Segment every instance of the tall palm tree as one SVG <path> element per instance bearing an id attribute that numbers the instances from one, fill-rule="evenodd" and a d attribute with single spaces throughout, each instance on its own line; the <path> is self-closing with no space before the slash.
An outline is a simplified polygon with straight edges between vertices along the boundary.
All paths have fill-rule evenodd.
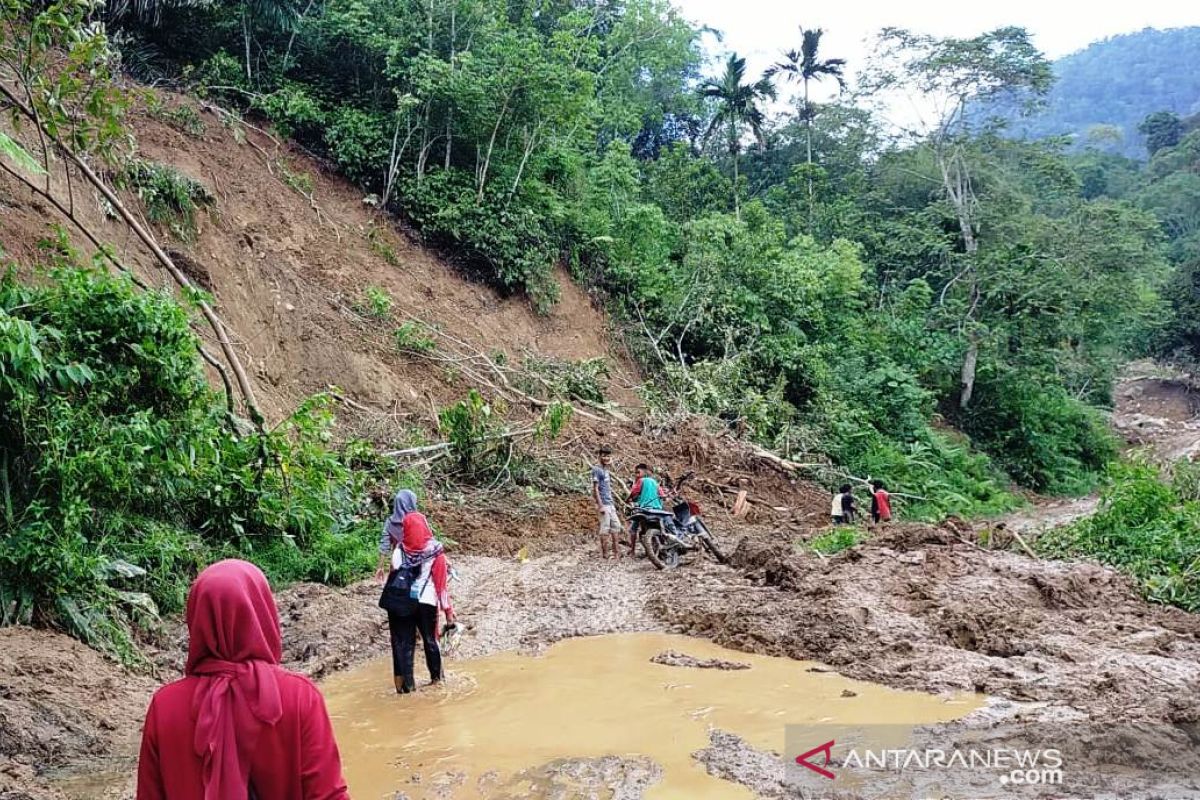
<path id="1" fill-rule="evenodd" d="M 806 164 L 812 167 L 812 121 L 815 114 L 809 97 L 810 82 L 834 78 L 841 92 L 847 87 L 844 75 L 845 60 L 840 58 L 819 60 L 819 46 L 823 33 L 823 29 L 805 29 L 801 26 L 802 42 L 800 51 L 790 50 L 784 53 L 784 60 L 778 62 L 767 71 L 769 77 L 781 73 L 788 82 L 801 81 L 803 85 L 803 100 L 802 117 L 804 121 L 806 134 Z M 811 223 L 813 199 L 813 182 L 810 168 L 808 178 L 808 187 Z"/>
<path id="2" fill-rule="evenodd" d="M 739 167 L 739 156 L 744 130 L 748 128 L 763 150 L 766 146 L 764 130 L 766 119 L 763 103 L 776 97 L 774 85 L 767 75 L 752 83 L 746 83 L 746 61 L 735 54 L 730 55 L 720 78 L 707 80 L 700 88 L 701 97 L 717 100 L 716 112 L 704 136 L 705 141 L 722 126 L 726 129 L 729 150 L 733 163 L 733 194 L 736 216 L 740 220 L 740 203 L 738 195 Z"/>

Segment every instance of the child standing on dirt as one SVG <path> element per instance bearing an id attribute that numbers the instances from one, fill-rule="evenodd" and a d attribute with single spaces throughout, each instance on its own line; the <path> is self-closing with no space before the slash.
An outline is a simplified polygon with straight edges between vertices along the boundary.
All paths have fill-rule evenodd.
<path id="1" fill-rule="evenodd" d="M 890 495 L 886 490 L 881 480 L 874 480 L 872 483 L 873 494 L 872 492 L 871 511 L 872 519 L 875 524 L 885 523 L 891 521 Z"/>
<path id="2" fill-rule="evenodd" d="M 605 445 L 598 452 L 598 464 L 592 467 L 592 491 L 599 515 L 599 528 L 601 559 L 609 559 L 608 550 L 610 542 L 614 559 L 620 559 L 620 552 L 618 548 L 618 539 L 622 526 L 614 502 L 612 491 L 611 475 L 608 469 L 612 450 Z"/>
<path id="3" fill-rule="evenodd" d="M 857 511 L 851 485 L 843 484 L 833 498 L 831 506 L 831 520 L 834 525 L 852 524 Z"/>

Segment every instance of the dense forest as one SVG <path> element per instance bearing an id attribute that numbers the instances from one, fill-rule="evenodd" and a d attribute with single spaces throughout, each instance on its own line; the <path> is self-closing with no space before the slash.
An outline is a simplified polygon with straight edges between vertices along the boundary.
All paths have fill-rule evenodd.
<path id="1" fill-rule="evenodd" d="M 1152 351 L 1185 359 L 1198 353 L 1200 135 L 1171 114 L 1148 168 L 1096 144 L 1074 153 L 1063 140 L 1016 141 L 972 127 L 967 106 L 1018 93 L 1034 101 L 1056 91 L 1052 66 L 1019 28 L 1002 28 L 963 40 L 885 29 L 859 89 L 883 94 L 900 84 L 937 98 L 944 112 L 916 135 L 899 138 L 861 105 L 807 102 L 811 85 L 842 86 L 844 62 L 823 46 L 820 30 L 803 30 L 767 75 L 751 74 L 736 53 L 709 64 L 693 29 L 664 0 L 327 0 L 222 0 L 204 5 L 111 2 L 96 26 L 91 5 L 62 0 L 46 12 L 16 3 L 5 8 L 10 30 L 33 21 L 34 35 L 3 34 L 7 104 L 18 109 L 20 80 L 45 120 L 72 114 L 58 129 L 72 147 L 116 160 L 120 103 L 100 92 L 108 69 L 176 86 L 268 123 L 360 184 L 372 204 L 412 223 L 469 275 L 545 309 L 556 301 L 551 271 L 561 262 L 607 303 L 644 368 L 649 409 L 706 414 L 796 462 L 830 461 L 855 476 L 883 476 L 911 499 L 905 512 L 914 517 L 989 514 L 1016 505 L 1015 486 L 1050 494 L 1089 492 L 1118 452 L 1103 415 L 1121 362 Z M 199 557 L 170 531 L 201 531 L 213 552 L 235 552 L 247 541 L 278 560 L 277 577 L 345 578 L 371 563 L 371 532 L 354 520 L 354 498 L 374 460 L 362 447 L 347 454 L 326 449 L 329 410 L 316 400 L 283 427 L 256 436 L 225 421 L 225 406 L 203 387 L 198 350 L 180 308 L 123 280 L 76 267 L 63 241 L 46 249 L 56 279 L 32 288 L 10 276 L 0 291 L 0 397 L 8 543 L 0 564 L 4 577 L 38 575 L 29 597 L 55 596 L 106 578 L 88 542 L 100 530 L 109 548 L 168 571 Z M 184 208 L 196 198 L 169 176 L 127 165 L 118 172 L 129 185 L 155 186 Z M 473 398 L 444 418 L 449 432 L 469 425 L 483 406 Z M 57 47 L 69 54 L 48 86 L 32 75 Z M 154 600 L 178 607 L 183 586 L 177 581 L 158 588 Z M 5 156 L 19 167 L 31 157 L 6 135 Z M 113 505 L 130 486 L 150 487 L 133 501 Z M 63 569 L 62 551 L 77 552 L 77 569 Z M 775 97 L 787 100 L 787 112 L 771 114 Z M 262 465 L 290 464 L 281 478 Z M 282 532 L 287 541 L 247 538 Z"/>
<path id="2" fill-rule="evenodd" d="M 967 104 L 1016 90 L 1040 96 L 1052 86 L 1051 67 L 1021 29 L 1002 29 L 967 40 L 938 40 L 902 31 L 884 31 L 869 82 L 883 92 L 900 81 L 933 95 L 956 94 L 949 110 L 920 141 L 890 146 L 880 124 L 856 106 L 803 104 L 808 84 L 843 81 L 838 54 L 821 52 L 819 31 L 797 31 L 797 45 L 768 76 L 751 75 L 736 53 L 706 68 L 695 32 L 666 3 L 468 2 L 377 3 L 356 1 L 300 9 L 273 6 L 276 17 L 239 4 L 164 10 L 154 19 L 130 11 L 117 23 L 133 46 L 125 64 L 133 70 L 188 76 L 200 90 L 262 115 L 374 193 L 377 203 L 407 217 L 483 280 L 552 304 L 548 275 L 559 259 L 608 296 L 655 375 L 653 402 L 742 419 L 753 437 L 792 458 L 823 452 L 857 474 L 890 474 L 941 511 L 976 512 L 1007 503 L 1003 473 L 1039 492 L 1083 490 L 1115 451 L 1095 407 L 1106 404 L 1121 349 L 1146 343 L 1160 314 L 1156 288 L 1168 277 L 1156 220 L 1134 204 L 1086 195 L 1070 160 L 1056 145 L 971 136 L 963 110 Z M 798 96 L 793 112 L 769 119 L 768 101 L 781 93 Z M 985 457 L 934 420 L 936 415 L 965 433 Z"/>
<path id="3" fill-rule="evenodd" d="M 1148 29 L 1103 40 L 1053 63 L 1055 82 L 1044 98 L 1044 106 L 1031 115 L 1021 116 L 1010 102 L 999 102 L 987 109 L 1008 119 L 1010 133 L 1026 139 L 1069 136 L 1075 151 L 1090 145 L 1133 158 L 1145 158 L 1145 132 L 1138 128 L 1147 116 L 1163 110 L 1185 117 L 1200 113 L 1200 75 L 1194 66 L 1200 57 L 1200 26 L 1165 30 Z"/>

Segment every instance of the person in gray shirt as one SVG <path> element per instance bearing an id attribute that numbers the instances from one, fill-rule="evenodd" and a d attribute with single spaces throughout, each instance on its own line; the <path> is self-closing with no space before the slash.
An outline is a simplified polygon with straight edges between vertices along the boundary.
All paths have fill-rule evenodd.
<path id="1" fill-rule="evenodd" d="M 598 463 L 592 467 L 592 494 L 598 510 L 599 522 L 600 551 L 602 559 L 609 559 L 608 550 L 611 543 L 612 558 L 617 559 L 621 558 L 618 546 L 618 538 L 622 531 L 623 527 L 615 506 L 612 490 L 611 474 L 608 469 L 612 450 L 604 445 L 598 452 Z"/>

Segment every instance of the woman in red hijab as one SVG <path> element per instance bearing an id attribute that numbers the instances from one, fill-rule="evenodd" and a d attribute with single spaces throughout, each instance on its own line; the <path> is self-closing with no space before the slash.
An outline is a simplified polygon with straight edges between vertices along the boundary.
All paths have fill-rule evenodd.
<path id="1" fill-rule="evenodd" d="M 402 521 L 402 538 L 392 555 L 392 571 L 384 585 L 390 585 L 397 571 L 403 568 L 412 578 L 410 600 L 394 607 L 387 605 L 393 660 L 394 685 L 398 693 L 409 693 L 415 690 L 414 659 L 417 634 L 421 635 L 426 663 L 433 683 L 441 682 L 443 675 L 441 655 L 438 639 L 438 608 L 444 612 L 448 625 L 456 620 L 448 591 L 449 569 L 443 546 L 434 538 L 426 516 L 416 510 L 414 497 L 413 508 L 404 515 Z"/>
<path id="2" fill-rule="evenodd" d="M 311 680 L 281 668 L 281 638 L 277 609 L 266 578 L 258 568 L 243 560 L 224 560 L 205 569 L 192 585 L 185 611 L 190 640 L 184 678 L 157 690 L 146 715 L 138 771 L 137 800 L 349 800 L 336 743 L 322 696 Z"/>

